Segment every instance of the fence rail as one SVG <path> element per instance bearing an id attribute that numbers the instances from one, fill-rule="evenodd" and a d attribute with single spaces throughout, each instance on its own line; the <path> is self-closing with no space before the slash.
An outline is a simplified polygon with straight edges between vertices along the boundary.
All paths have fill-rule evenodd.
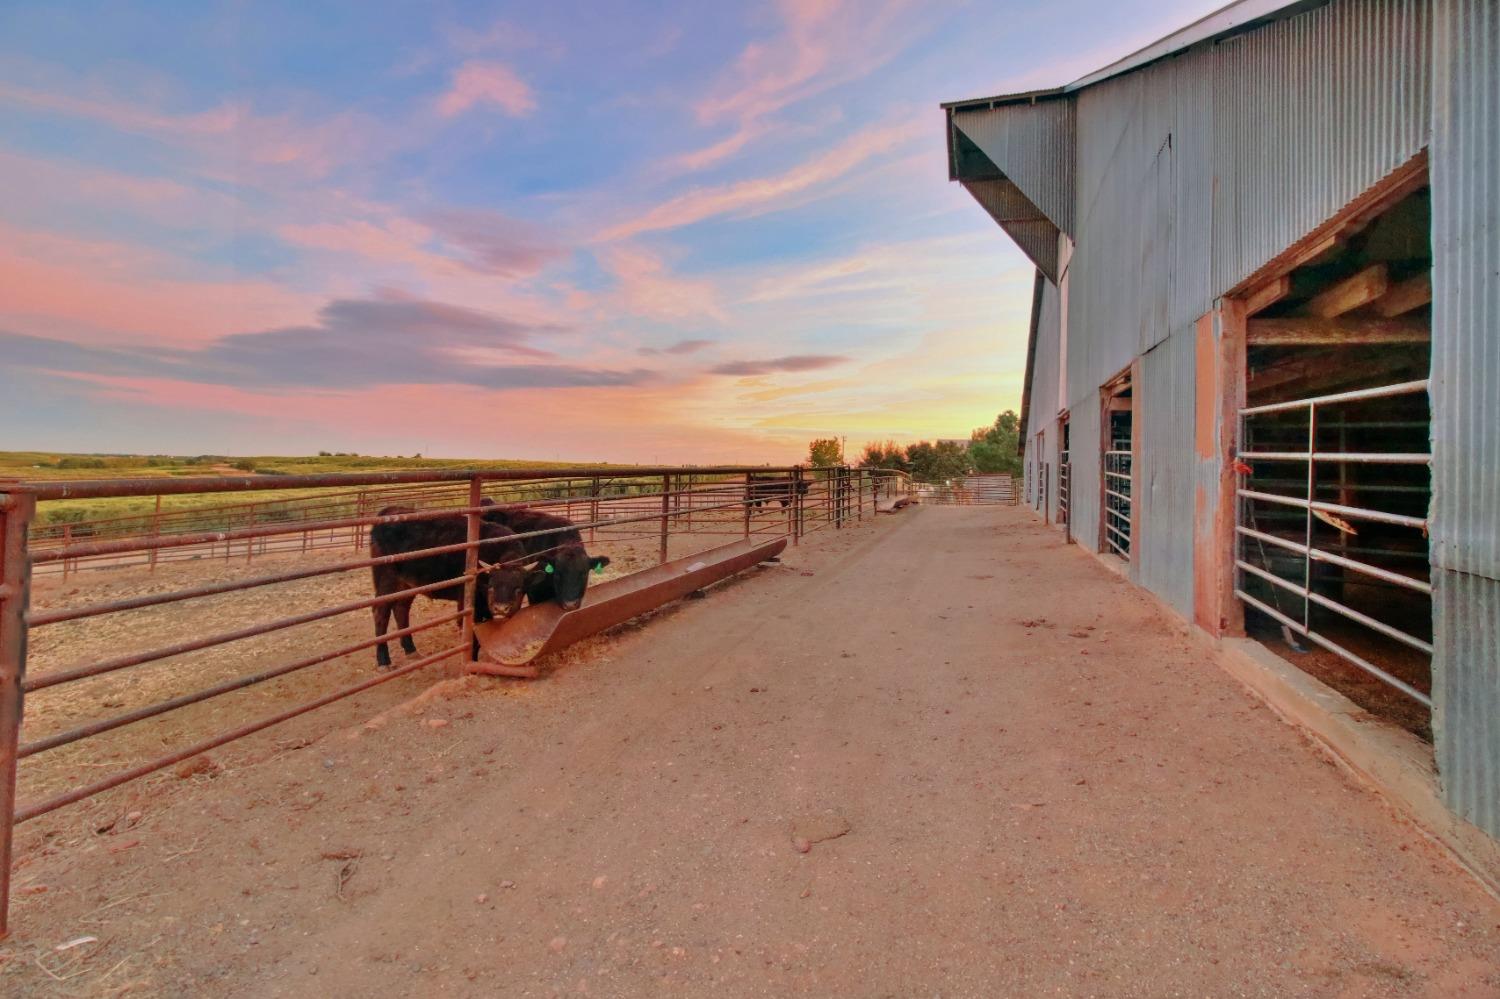
<path id="1" fill-rule="evenodd" d="M 941 485 L 931 484 L 916 484 L 912 487 L 923 502 L 935 505 L 1014 505 L 1019 502 L 1019 494 L 1012 476 L 1005 474 L 980 474 L 970 476 Z"/>
<path id="2" fill-rule="evenodd" d="M 620 568 L 660 563 L 721 544 L 724 537 L 787 536 L 795 541 L 821 529 L 837 530 L 874 514 L 877 499 L 909 490 L 906 476 L 878 469 L 753 467 L 386 472 L 366 474 L 0 483 L 0 938 L 7 930 L 13 827 L 226 744 L 444 662 L 455 672 L 474 668 L 475 587 L 482 573 L 502 567 L 479 564 L 485 501 L 545 507 L 570 519 L 591 551 L 608 552 Z M 151 614 L 216 596 L 280 587 L 428 558 L 462 555 L 462 570 L 441 580 L 361 597 L 359 580 L 346 581 L 345 592 L 271 619 L 183 636 L 181 627 L 150 616 L 140 629 L 144 647 L 52 662 L 28 676 L 27 647 L 32 631 L 70 624 L 92 628 L 99 619 L 143 610 Z M 226 730 L 201 732 L 154 757 L 130 759 L 109 775 L 68 784 L 19 803 L 17 788 L 48 753 L 130 730 L 211 700 L 248 693 L 272 681 L 303 683 L 301 699 Z M 126 710 L 36 730 L 22 710 L 27 699 L 55 697 L 81 683 L 110 683 L 155 668 L 166 670 L 170 695 L 126 705 L 126 695 L 89 701 Z M 45 608 L 30 610 L 33 579 L 49 571 L 72 573 L 86 568 L 164 572 L 169 582 L 119 599 L 58 601 L 93 587 L 54 592 Z M 326 549 L 363 550 L 372 526 L 437 520 L 463 518 L 466 541 L 393 554 L 331 559 Z M 337 684 L 328 673 L 353 655 L 394 639 L 414 649 L 414 639 L 457 624 L 458 639 L 387 671 Z M 156 496 L 154 512 L 144 515 L 34 528 L 39 508 L 57 500 Z M 398 611 L 396 631 L 352 641 L 345 615 L 402 604 L 422 594 L 448 599 L 458 591 L 457 609 L 411 623 Z M 284 557 L 295 564 L 258 574 L 219 567 L 213 580 L 178 585 L 169 572 L 188 571 L 187 559 Z M 324 633 L 297 639 L 296 654 L 268 663 L 265 649 L 244 652 L 259 638 L 311 625 Z M 163 512 L 162 495 L 250 494 L 258 499 Z M 522 539 L 552 536 L 559 528 L 516 535 Z M 309 491 L 301 496 L 264 496 L 289 489 Z"/>
<path id="3" fill-rule="evenodd" d="M 1430 582 L 1371 562 L 1372 557 L 1413 561 L 1419 550 L 1425 563 L 1427 516 L 1318 499 L 1319 491 L 1336 490 L 1341 500 L 1368 493 L 1383 497 L 1382 502 L 1417 502 L 1425 509 L 1426 486 L 1352 480 L 1351 469 L 1430 466 L 1431 454 L 1405 451 L 1351 450 L 1342 445 L 1351 431 L 1374 431 L 1369 440 L 1388 440 L 1392 430 L 1426 431 L 1425 421 L 1392 421 L 1388 415 L 1365 421 L 1345 417 L 1328 422 L 1320 418 L 1331 407 L 1426 394 L 1428 381 L 1420 380 L 1241 409 L 1240 440 L 1247 444 L 1238 454 L 1242 474 L 1253 475 L 1255 488 L 1239 487 L 1236 531 L 1238 538 L 1236 596 L 1248 606 L 1334 654 L 1430 709 L 1431 696 L 1350 648 L 1315 618 L 1315 610 L 1330 612 L 1336 621 L 1352 623 L 1430 658 L 1432 643 L 1320 591 L 1319 565 L 1338 569 L 1337 590 L 1342 595 L 1345 569 L 1375 585 L 1415 594 L 1417 600 L 1430 601 Z M 1353 544 L 1347 539 L 1359 537 L 1357 524 L 1374 524 L 1395 530 L 1393 541 L 1383 544 Z M 1253 446 L 1258 434 L 1299 435 L 1305 443 L 1301 450 Z M 1272 467 L 1305 464 L 1305 476 L 1272 478 L 1256 471 L 1258 462 Z M 1305 419 L 1305 426 L 1262 427 L 1260 418 L 1272 416 Z M 1336 542 L 1320 545 L 1315 530 L 1320 522 L 1336 532 Z M 1337 435 L 1340 446 L 1320 448 L 1320 436 Z M 1292 494 L 1268 491 L 1277 484 L 1298 490 Z M 1333 481 L 1319 482 L 1319 470 L 1333 472 Z M 1282 597 L 1291 596 L 1292 608 L 1282 606 Z M 1397 548 L 1403 531 L 1410 544 Z"/>
<path id="4" fill-rule="evenodd" d="M 1105 538 L 1108 548 L 1127 561 L 1131 558 L 1132 536 L 1132 452 L 1128 450 L 1111 450 L 1105 452 L 1103 457 L 1104 522 Z"/>

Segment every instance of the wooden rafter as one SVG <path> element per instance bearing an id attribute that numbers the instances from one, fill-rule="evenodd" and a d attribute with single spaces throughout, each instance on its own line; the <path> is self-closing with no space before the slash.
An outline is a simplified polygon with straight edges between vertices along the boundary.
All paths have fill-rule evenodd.
<path id="1" fill-rule="evenodd" d="M 1345 317 L 1329 319 L 1310 317 L 1285 317 L 1250 319 L 1247 323 L 1247 342 L 1250 347 L 1334 346 L 1429 343 L 1431 337 L 1429 324 L 1421 318 Z"/>
<path id="2" fill-rule="evenodd" d="M 1249 394 L 1258 402 L 1264 401 L 1265 394 L 1276 390 L 1280 394 L 1295 395 L 1297 389 L 1310 386 L 1320 391 L 1335 391 L 1347 385 L 1368 384 L 1377 382 L 1393 373 L 1418 368 L 1423 364 L 1422 352 L 1408 347 L 1376 352 L 1352 359 L 1343 348 L 1304 351 L 1257 368 L 1249 373 L 1247 385 Z"/>
<path id="3" fill-rule="evenodd" d="M 1375 311 L 1385 317 L 1390 318 L 1402 315 L 1431 302 L 1432 293 L 1430 272 L 1424 272 L 1393 285 L 1374 305 Z"/>
<path id="4" fill-rule="evenodd" d="M 1284 299 L 1292 291 L 1292 283 L 1290 275 L 1282 275 L 1263 285 L 1246 296 L 1244 307 L 1246 315 L 1252 316 Z"/>
<path id="5" fill-rule="evenodd" d="M 1384 296 L 1390 288 L 1388 267 L 1382 263 L 1372 265 L 1343 280 L 1336 282 L 1309 300 L 1302 310 L 1308 315 L 1324 319 L 1331 319 L 1360 308 Z"/>

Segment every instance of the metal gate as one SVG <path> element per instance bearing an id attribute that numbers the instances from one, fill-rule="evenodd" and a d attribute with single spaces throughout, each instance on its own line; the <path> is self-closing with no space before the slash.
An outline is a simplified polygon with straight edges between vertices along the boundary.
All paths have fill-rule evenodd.
<path id="1" fill-rule="evenodd" d="M 1356 585 L 1382 587 L 1424 602 L 1430 622 L 1431 582 L 1411 574 L 1371 563 L 1409 564 L 1411 573 L 1425 573 L 1427 523 L 1425 507 L 1430 488 L 1392 480 L 1392 475 L 1350 483 L 1352 469 L 1430 466 L 1431 453 L 1346 449 L 1350 428 L 1364 432 L 1365 439 L 1389 441 L 1396 433 L 1420 434 L 1424 421 L 1401 421 L 1384 412 L 1375 419 L 1355 420 L 1346 415 L 1326 420 L 1320 414 L 1328 409 L 1369 400 L 1397 399 L 1427 392 L 1427 379 L 1240 409 L 1239 473 L 1254 476 L 1254 488 L 1238 488 L 1236 595 L 1242 602 L 1430 708 L 1431 697 L 1329 636 L 1317 621 L 1322 611 L 1326 624 L 1350 622 L 1430 656 L 1432 643 L 1317 590 L 1344 592 L 1346 571 L 1365 579 Z M 1287 414 L 1306 419 L 1305 450 L 1270 450 L 1252 446 L 1257 439 L 1273 444 L 1302 429 L 1284 422 Z M 1319 492 L 1333 491 L 1343 501 L 1356 494 L 1379 496 L 1384 505 L 1424 511 L 1422 516 L 1318 499 Z M 1372 523 L 1389 536 L 1382 541 L 1368 538 Z M 1387 605 L 1411 612 L 1408 600 L 1397 600 Z M 1291 477 L 1260 470 L 1292 467 Z M 1331 532 L 1335 537 L 1320 543 L 1314 531 Z M 1279 426 L 1266 427 L 1265 419 L 1283 417 Z M 1269 491 L 1279 486 L 1291 486 L 1291 493 Z M 1261 596 L 1247 593 L 1254 581 Z"/>

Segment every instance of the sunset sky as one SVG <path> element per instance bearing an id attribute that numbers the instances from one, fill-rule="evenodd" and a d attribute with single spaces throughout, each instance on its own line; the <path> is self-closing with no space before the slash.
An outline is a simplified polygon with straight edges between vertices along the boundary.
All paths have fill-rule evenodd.
<path id="1" fill-rule="evenodd" d="M 799 460 L 811 436 L 848 435 L 852 449 L 871 439 L 962 436 L 1020 401 L 1032 269 L 981 209 L 946 177 L 940 101 L 1064 83 L 1214 9 L 1212 1 L 898 3 L 874 0 L 761 3 L 65 3 L 6 0 L 0 21 L 0 449 L 255 454 L 353 450 L 377 454 L 704 463 Z"/>

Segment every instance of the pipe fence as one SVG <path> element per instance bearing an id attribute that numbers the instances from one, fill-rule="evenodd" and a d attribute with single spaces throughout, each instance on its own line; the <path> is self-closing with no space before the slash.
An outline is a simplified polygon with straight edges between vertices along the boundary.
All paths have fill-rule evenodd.
<path id="1" fill-rule="evenodd" d="M 474 669 L 475 588 L 483 573 L 499 567 L 479 562 L 486 501 L 540 508 L 567 517 L 572 526 L 515 535 L 528 540 L 576 528 L 590 553 L 608 553 L 618 574 L 723 545 L 723 538 L 790 537 L 793 543 L 820 530 L 837 530 L 874 516 L 876 501 L 910 491 L 905 475 L 870 468 L 737 467 L 457 471 L 0 483 L 0 939 L 7 933 L 14 827 L 341 700 L 445 663 L 453 676 Z M 371 527 L 462 517 L 465 541 L 379 556 L 367 553 Z M 70 656 L 70 641 L 49 641 L 28 672 L 28 646 L 49 629 L 73 627 L 72 637 L 129 614 L 142 614 L 132 634 L 142 647 Z M 114 497 L 155 497 L 153 513 L 95 520 L 33 529 L 49 502 Z M 462 571 L 440 580 L 371 595 L 368 573 L 379 567 L 462 553 Z M 396 631 L 357 637 L 351 615 L 424 596 L 450 600 L 459 592 L 456 609 L 411 622 L 398 614 Z M 257 617 L 231 627 L 194 627 L 170 616 L 211 605 L 211 617 L 224 613 L 215 596 L 247 601 L 252 594 L 284 601 L 282 616 Z M 270 702 L 255 719 L 224 730 L 190 713 L 211 701 L 254 692 Z M 348 658 L 387 642 L 418 637 L 431 647 L 388 670 L 357 666 Z M 126 757 L 114 772 L 87 780 L 74 779 L 67 766 L 47 767 L 48 755 L 71 752 L 104 759 Z M 162 581 L 125 596 L 108 596 L 110 585 L 155 572 Z M 96 569 L 86 585 L 66 589 L 46 576 Z M 99 742 L 142 730 L 150 752 L 121 743 L 95 750 Z M 258 640 L 299 628 L 293 653 Z M 158 752 L 174 730 L 150 728 L 171 718 L 186 737 L 166 752 Z M 195 497 L 192 509 L 162 511 L 162 496 Z M 206 498 L 232 492 L 255 498 L 215 505 Z M 270 571 L 255 572 L 234 562 L 273 560 Z M 32 609 L 31 596 L 38 581 L 48 590 L 42 606 Z M 313 596 L 298 590 L 314 580 L 329 587 Z M 42 789 L 20 802 L 17 790 L 35 783 Z M 93 716 L 99 705 L 123 710 Z M 456 626 L 451 640 L 438 632 Z"/>
<path id="2" fill-rule="evenodd" d="M 942 484 L 915 483 L 913 489 L 922 502 L 935 505 L 1017 505 L 1020 501 L 1020 495 L 1013 478 L 1007 474 L 974 474 Z"/>
<path id="3" fill-rule="evenodd" d="M 1241 409 L 1240 440 L 1248 444 L 1237 456 L 1247 480 L 1238 490 L 1236 596 L 1248 606 L 1431 709 L 1430 695 L 1355 651 L 1335 632 L 1351 624 L 1431 658 L 1431 640 L 1377 617 L 1375 605 L 1430 622 L 1431 584 L 1419 574 L 1426 572 L 1430 453 L 1380 448 L 1428 437 L 1426 420 L 1393 420 L 1388 413 L 1349 414 L 1350 405 L 1404 399 L 1409 405 L 1427 392 L 1429 382 L 1422 380 Z M 1343 595 L 1354 588 L 1363 594 L 1384 590 L 1401 596 L 1358 609 Z M 1287 449 L 1286 441 L 1301 438 L 1301 449 Z M 1351 435 L 1368 446 L 1351 451 Z M 1341 413 L 1335 420 L 1322 418 L 1330 409 Z M 1276 447 L 1255 446 L 1269 439 Z M 1292 475 L 1277 471 L 1290 466 Z"/>

